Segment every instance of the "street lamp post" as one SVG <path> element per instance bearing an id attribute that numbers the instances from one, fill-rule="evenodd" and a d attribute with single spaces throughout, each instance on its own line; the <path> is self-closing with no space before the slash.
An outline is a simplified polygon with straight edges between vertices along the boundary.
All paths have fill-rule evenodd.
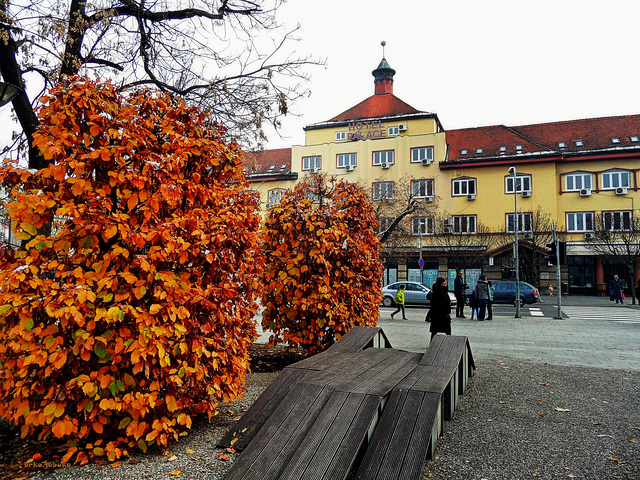
<path id="1" fill-rule="evenodd" d="M 518 233 L 518 222 L 517 199 L 517 173 L 515 167 L 510 167 L 508 171 L 513 175 L 514 210 L 514 249 L 515 271 L 515 280 L 516 286 L 515 305 L 516 309 L 515 318 L 521 318 L 520 303 L 519 271 Z"/>

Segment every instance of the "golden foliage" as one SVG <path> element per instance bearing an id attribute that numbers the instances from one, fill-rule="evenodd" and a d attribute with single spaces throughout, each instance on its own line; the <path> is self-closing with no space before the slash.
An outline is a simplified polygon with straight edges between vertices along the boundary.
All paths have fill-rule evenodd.
<path id="1" fill-rule="evenodd" d="M 361 188 L 354 184 L 314 175 L 310 180 L 298 183 L 293 191 L 286 194 L 280 203 L 268 212 L 262 234 L 265 253 L 268 259 L 263 278 L 263 327 L 273 331 L 272 342 L 283 342 L 302 347 L 313 353 L 326 349 L 355 325 L 376 326 L 381 299 L 381 278 L 380 245 L 375 234 L 376 222 L 373 209 Z"/>
<path id="2" fill-rule="evenodd" d="M 101 84 L 75 77 L 46 95 L 39 114 L 42 125 L 34 141 L 50 165 L 33 173 L 6 162 L 0 173 L 3 186 L 12 188 L 13 201 L 7 206 L 18 237 L 25 240 L 27 248 L 0 250 L 0 414 L 15 424 L 22 425 L 22 435 L 66 440 L 69 448 L 63 461 L 85 462 L 95 456 L 105 456 L 112 461 L 138 447 L 145 452 L 149 443 L 164 445 L 188 431 L 194 415 L 205 413 L 211 416 L 220 401 L 229 401 L 242 392 L 248 360 L 248 348 L 257 335 L 253 321 L 256 310 L 257 284 L 262 264 L 257 232 L 259 224 L 256 199 L 248 191 L 241 169 L 241 150 L 224 142 L 221 126 L 209 124 L 199 111 L 165 95 L 144 91 L 123 97 L 111 84 Z M 62 220 L 54 237 L 40 233 L 54 218 Z"/>

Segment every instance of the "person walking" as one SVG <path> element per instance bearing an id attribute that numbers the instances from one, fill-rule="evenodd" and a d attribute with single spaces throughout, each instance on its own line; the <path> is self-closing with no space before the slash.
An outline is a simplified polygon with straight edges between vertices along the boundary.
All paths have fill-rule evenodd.
<path id="1" fill-rule="evenodd" d="M 614 298 L 616 304 L 621 303 L 619 304 L 624 304 L 622 293 L 624 288 L 621 279 L 620 281 L 618 275 L 614 275 L 613 279 L 610 285 L 610 290 Z"/>
<path id="2" fill-rule="evenodd" d="M 465 296 L 465 292 L 469 285 L 464 281 L 463 276 L 463 270 L 458 270 L 456 277 L 454 281 L 454 293 L 457 302 L 456 307 L 456 318 L 466 318 L 464 314 Z"/>
<path id="3" fill-rule="evenodd" d="M 405 302 L 404 291 L 406 287 L 403 283 L 399 288 L 396 294 L 395 301 L 398 309 L 391 314 L 391 319 L 394 320 L 394 315 L 402 311 L 402 319 L 407 320 L 406 316 L 405 307 Z"/>
<path id="4" fill-rule="evenodd" d="M 475 288 L 476 297 L 479 305 L 479 309 L 478 320 L 482 322 L 485 318 L 486 310 L 489 299 L 489 285 L 484 274 L 481 274 Z"/>
<path id="5" fill-rule="evenodd" d="M 451 336 L 451 302 L 448 291 L 447 284 L 447 280 L 443 277 L 437 277 L 436 281 L 433 285 L 430 309 L 428 314 L 431 320 L 430 324 L 431 340 L 438 333 L 444 333 Z"/>

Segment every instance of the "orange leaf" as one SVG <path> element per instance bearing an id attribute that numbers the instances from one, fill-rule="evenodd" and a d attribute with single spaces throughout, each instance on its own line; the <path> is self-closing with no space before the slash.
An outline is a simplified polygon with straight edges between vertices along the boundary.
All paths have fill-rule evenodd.
<path id="1" fill-rule="evenodd" d="M 137 206 L 138 202 L 138 195 L 139 194 L 135 193 L 129 198 L 128 203 L 128 207 L 130 211 L 134 209 Z"/>
<path id="2" fill-rule="evenodd" d="M 97 422 L 93 422 L 92 426 L 96 433 L 101 434 L 103 431 L 103 427 L 102 423 Z"/>

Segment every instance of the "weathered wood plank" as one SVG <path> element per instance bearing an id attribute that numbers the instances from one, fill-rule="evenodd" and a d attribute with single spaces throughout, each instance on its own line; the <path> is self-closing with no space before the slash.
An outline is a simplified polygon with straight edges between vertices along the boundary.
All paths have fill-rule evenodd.
<path id="1" fill-rule="evenodd" d="M 395 428 L 397 418 L 401 411 L 405 403 L 408 391 L 396 388 L 392 391 L 368 446 L 366 450 L 356 476 L 356 480 L 376 479 L 379 471 L 386 457 L 387 452 L 392 434 Z"/>
<path id="2" fill-rule="evenodd" d="M 307 435 L 310 428 L 333 394 L 331 389 L 310 384 L 301 385 L 286 398 L 269 420 L 255 436 L 247 448 L 225 476 L 225 480 L 267 480 L 279 477 L 301 442 Z"/>
<path id="3" fill-rule="evenodd" d="M 320 470 L 326 469 L 326 464 L 311 461 L 323 442 L 329 431 L 333 429 L 331 436 L 339 435 L 343 436 L 351 420 L 355 415 L 362 401 L 364 396 L 351 396 L 345 392 L 334 392 L 320 413 L 283 472 L 279 480 L 293 480 L 306 478 L 302 475 L 316 476 Z"/>
<path id="4" fill-rule="evenodd" d="M 300 379 L 304 377 L 305 372 L 293 369 L 284 369 L 251 406 L 241 418 L 222 438 L 217 445 L 223 448 L 233 447 L 237 450 L 242 450 L 246 447 L 253 437 Z"/>

